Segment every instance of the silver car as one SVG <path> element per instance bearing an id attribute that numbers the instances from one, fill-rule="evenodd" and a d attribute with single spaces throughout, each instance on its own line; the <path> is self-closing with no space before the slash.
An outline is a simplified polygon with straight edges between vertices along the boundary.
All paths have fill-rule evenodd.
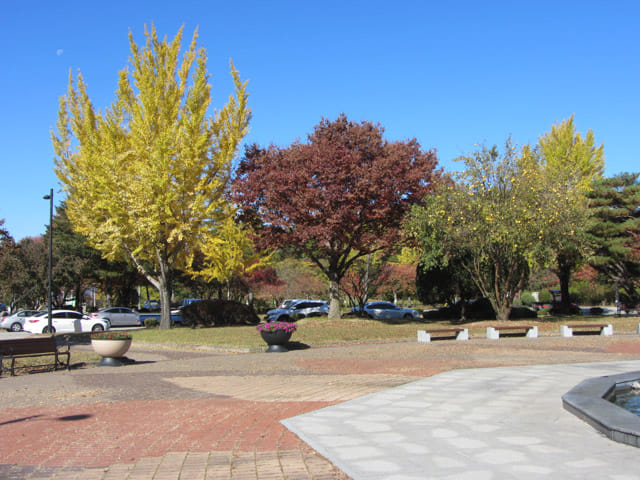
<path id="1" fill-rule="evenodd" d="M 393 303 L 380 301 L 381 302 L 370 302 L 365 304 L 364 309 L 366 315 L 372 319 L 381 320 L 408 319 L 416 319 L 421 318 L 420 313 L 415 310 L 406 308 L 399 307 Z"/>
<path id="2" fill-rule="evenodd" d="M 301 318 L 328 315 L 329 309 L 329 305 L 326 301 L 316 300 L 295 300 L 285 308 L 280 308 L 268 311 L 266 318 L 267 322 L 276 321 L 292 321 Z"/>
<path id="3" fill-rule="evenodd" d="M 21 310 L 11 315 L 3 316 L 0 321 L 0 327 L 9 331 L 15 332 L 19 332 L 23 330 L 25 318 L 31 316 L 36 315 L 41 312 L 37 310 Z"/>
<path id="4" fill-rule="evenodd" d="M 131 308 L 121 307 L 109 307 L 90 314 L 90 318 L 102 319 L 108 322 L 112 327 L 129 326 L 140 326 L 141 324 L 139 314 Z"/>

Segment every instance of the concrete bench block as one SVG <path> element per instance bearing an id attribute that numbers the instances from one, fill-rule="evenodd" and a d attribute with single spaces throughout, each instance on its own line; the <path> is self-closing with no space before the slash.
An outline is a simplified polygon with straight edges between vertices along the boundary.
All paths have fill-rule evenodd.
<path id="1" fill-rule="evenodd" d="M 572 337 L 573 335 L 573 329 L 570 327 L 566 325 L 561 325 L 561 336 L 564 337 Z"/>
<path id="2" fill-rule="evenodd" d="M 468 329 L 465 328 L 457 334 L 456 339 L 457 340 L 459 340 L 464 341 L 469 340 L 469 336 Z"/>
<path id="3" fill-rule="evenodd" d="M 418 330 L 417 334 L 417 338 L 418 342 L 423 343 L 427 343 L 431 341 L 431 337 L 430 334 L 423 330 Z"/>

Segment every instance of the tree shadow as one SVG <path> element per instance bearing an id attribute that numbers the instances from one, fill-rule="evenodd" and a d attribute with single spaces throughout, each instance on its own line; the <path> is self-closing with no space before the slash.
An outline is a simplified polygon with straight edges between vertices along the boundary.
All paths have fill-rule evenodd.
<path id="1" fill-rule="evenodd" d="M 24 417 L 12 420 L 9 420 L 4 422 L 0 422 L 0 425 L 5 425 L 27 421 L 37 418 L 42 417 L 42 415 L 31 415 L 33 416 Z"/>

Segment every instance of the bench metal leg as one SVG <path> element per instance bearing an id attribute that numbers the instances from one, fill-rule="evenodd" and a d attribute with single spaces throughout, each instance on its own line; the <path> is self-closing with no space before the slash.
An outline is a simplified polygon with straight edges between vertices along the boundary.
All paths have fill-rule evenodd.
<path id="1" fill-rule="evenodd" d="M 564 337 L 572 337 L 573 335 L 573 329 L 570 327 L 566 325 L 562 325 L 561 328 L 561 336 Z"/>
<path id="2" fill-rule="evenodd" d="M 613 326 L 612 324 L 608 324 L 607 326 L 602 328 L 600 334 L 604 336 L 612 336 L 613 334 Z"/>
<path id="3" fill-rule="evenodd" d="M 469 336 L 468 329 L 465 328 L 457 334 L 456 339 L 457 340 L 463 340 L 461 341 L 469 340 Z"/>
<path id="4" fill-rule="evenodd" d="M 499 330 L 497 330 L 493 327 L 487 327 L 487 339 L 492 339 L 496 340 L 499 339 Z"/>
<path id="5" fill-rule="evenodd" d="M 533 338 L 538 338 L 538 327 L 536 326 L 532 326 L 532 327 L 528 329 L 526 333 L 526 337 Z"/>

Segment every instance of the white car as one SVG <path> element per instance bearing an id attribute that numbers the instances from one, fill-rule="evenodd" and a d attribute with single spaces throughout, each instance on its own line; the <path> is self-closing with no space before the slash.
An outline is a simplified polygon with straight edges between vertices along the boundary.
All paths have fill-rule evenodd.
<path id="1" fill-rule="evenodd" d="M 25 331 L 33 333 L 67 333 L 96 332 L 109 330 L 109 324 L 103 320 L 98 318 L 93 319 L 79 312 L 68 310 L 52 310 L 52 328 L 49 332 L 48 321 L 48 312 L 43 312 L 35 316 L 25 318 L 24 327 Z"/>
<path id="2" fill-rule="evenodd" d="M 14 332 L 18 332 L 23 330 L 23 326 L 25 318 L 39 314 L 41 312 L 37 310 L 21 310 L 11 315 L 3 316 L 0 320 L 0 328 L 2 328 Z"/>

